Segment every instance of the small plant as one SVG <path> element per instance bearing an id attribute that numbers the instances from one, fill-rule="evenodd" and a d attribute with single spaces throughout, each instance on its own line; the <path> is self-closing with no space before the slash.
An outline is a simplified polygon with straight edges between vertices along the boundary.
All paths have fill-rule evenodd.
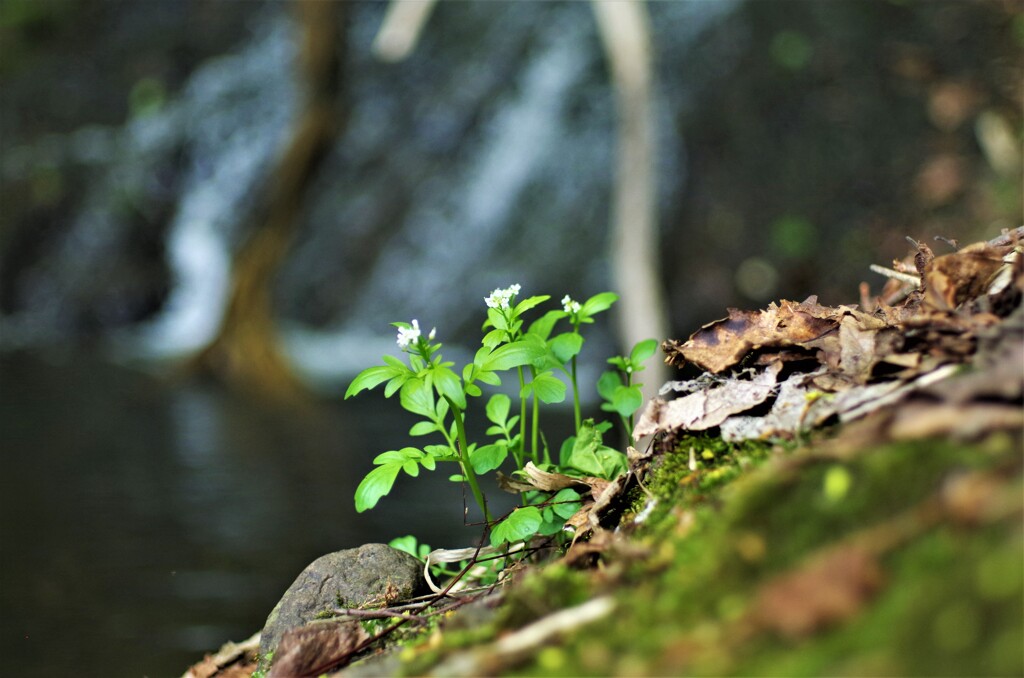
<path id="1" fill-rule="evenodd" d="M 633 383 L 633 376 L 646 368 L 642 364 L 655 354 L 658 344 L 656 340 L 648 339 L 635 344 L 628 356 L 618 356 L 608 359 L 608 363 L 615 367 L 615 371 L 606 371 L 597 382 L 598 391 L 604 401 L 601 407 L 602 411 L 615 412 L 619 414 L 628 440 L 632 439 L 633 423 L 633 414 L 643 405 L 642 383 Z"/>
<path id="2" fill-rule="evenodd" d="M 383 384 L 386 398 L 398 394 L 400 406 L 421 418 L 409 431 L 411 437 L 433 436 L 438 442 L 383 452 L 374 459 L 375 466 L 357 487 L 354 501 L 358 512 L 372 508 L 390 490 L 401 471 L 416 478 L 422 469 L 433 472 L 439 463 L 455 463 L 459 469 L 449 479 L 467 484 L 490 530 L 491 545 L 524 541 L 535 535 L 555 535 L 580 506 L 580 494 L 569 488 L 555 493 L 532 491 L 522 493 L 522 506 L 498 521 L 493 519 L 477 478 L 500 468 L 511 458 L 520 476 L 529 462 L 543 469 L 578 476 L 588 475 L 611 479 L 627 470 L 625 454 L 603 445 L 601 436 L 612 424 L 581 420 L 577 359 L 585 342 L 580 330 L 618 299 L 612 292 L 598 294 L 581 303 L 565 295 L 560 309 L 551 309 L 527 325 L 526 315 L 550 299 L 547 294 L 518 300 L 520 285 L 495 290 L 484 299 L 487 311 L 482 342 L 472 361 L 458 369 L 441 355 L 435 328 L 424 334 L 417 321 L 392 323 L 398 329 L 397 343 L 407 360 L 384 355 L 383 364 L 365 369 L 351 383 L 344 397 L 348 398 Z M 632 374 L 643 369 L 642 362 L 653 354 L 657 343 L 653 339 L 636 345 L 628 356 L 609 360 L 620 371 L 606 373 L 597 388 L 607 402 L 603 409 L 617 412 L 630 432 L 633 412 L 643 403 L 638 384 L 632 383 Z M 572 390 L 575 433 L 561 445 L 556 465 L 540 428 L 542 406 L 563 402 L 567 397 L 567 380 Z M 517 381 L 517 400 L 503 393 L 491 394 L 482 410 L 491 425 L 485 433 L 492 439 L 481 444 L 467 440 L 465 420 L 473 399 L 483 397 L 483 386 L 498 387 L 511 377 Z M 568 327 L 562 332 L 555 331 L 564 319 Z M 413 541 L 398 547 L 417 548 Z"/>

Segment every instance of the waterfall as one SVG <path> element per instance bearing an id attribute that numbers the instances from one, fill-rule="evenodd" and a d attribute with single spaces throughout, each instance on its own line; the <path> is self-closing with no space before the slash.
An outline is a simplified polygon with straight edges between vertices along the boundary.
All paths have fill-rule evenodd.
<path id="1" fill-rule="evenodd" d="M 132 333 L 140 357 L 171 358 L 189 354 L 207 345 L 217 333 L 227 300 L 231 261 L 231 237 L 239 228 L 239 221 L 251 214 L 248 207 L 284 139 L 294 112 L 295 93 L 291 67 L 295 43 L 289 23 L 281 18 L 264 29 L 244 50 L 206 64 L 191 78 L 180 101 L 164 115 L 182 120 L 181 139 L 189 158 L 178 209 L 171 224 L 168 242 L 168 258 L 176 283 L 159 317 Z"/>

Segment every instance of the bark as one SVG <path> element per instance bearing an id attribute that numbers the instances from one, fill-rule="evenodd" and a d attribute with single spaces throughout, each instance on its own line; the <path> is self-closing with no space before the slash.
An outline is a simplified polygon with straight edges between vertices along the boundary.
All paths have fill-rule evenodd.
<path id="1" fill-rule="evenodd" d="M 594 0 L 592 4 L 611 73 L 618 120 L 618 154 L 612 212 L 611 262 L 613 283 L 622 298 L 618 313 L 618 332 L 626 352 L 638 341 L 650 338 L 661 340 L 667 336 L 664 296 L 661 286 L 657 236 L 656 184 L 652 82 L 653 76 L 649 17 L 644 2 L 613 2 Z M 660 361 L 654 361 L 643 376 L 645 400 L 655 395 L 666 378 L 667 369 Z"/>
<path id="2" fill-rule="evenodd" d="M 294 399 L 305 392 L 282 353 L 275 325 L 272 300 L 272 285 L 275 274 L 288 252 L 294 237 L 307 188 L 342 127 L 342 113 L 336 106 L 344 38 L 342 27 L 345 3 L 298 0 L 293 5 L 302 41 L 297 76 L 305 89 L 305 96 L 291 136 L 270 179 L 266 197 L 256 218 L 260 223 L 238 253 L 233 265 L 229 302 L 218 335 L 197 359 L 199 369 L 212 373 L 233 387 L 275 399 Z"/>

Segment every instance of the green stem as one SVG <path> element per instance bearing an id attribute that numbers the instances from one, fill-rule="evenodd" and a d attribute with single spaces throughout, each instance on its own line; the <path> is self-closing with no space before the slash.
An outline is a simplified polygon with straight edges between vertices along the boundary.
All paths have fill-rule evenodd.
<path id="1" fill-rule="evenodd" d="M 519 443 L 521 452 L 517 457 L 517 464 L 520 470 L 524 467 L 524 462 L 526 450 L 526 433 L 527 413 L 526 402 L 522 396 L 522 391 L 525 387 L 525 380 L 522 367 L 517 367 L 520 389 L 520 421 L 519 419 L 520 432 Z"/>
<path id="2" fill-rule="evenodd" d="M 632 437 L 633 425 L 633 414 L 629 414 L 628 421 L 624 420 L 624 424 L 626 428 L 627 441 L 630 445 L 633 441 Z M 630 388 L 632 380 L 632 372 L 626 372 L 626 386 Z"/>
<path id="3" fill-rule="evenodd" d="M 462 411 L 448 396 L 444 396 L 453 414 L 458 434 L 460 456 L 463 473 L 469 484 L 474 497 L 483 514 L 486 523 L 491 524 L 491 517 L 485 500 L 469 458 L 467 439 Z"/>
<path id="4" fill-rule="evenodd" d="M 539 404 L 535 393 L 532 397 L 532 404 L 533 408 L 532 417 L 531 454 L 535 464 L 539 465 L 538 446 L 539 414 Z"/>
<path id="5" fill-rule="evenodd" d="M 579 391 L 577 381 L 577 359 L 574 355 L 571 359 L 571 380 L 573 391 L 574 417 L 576 434 L 579 434 L 581 423 L 581 417 Z"/>

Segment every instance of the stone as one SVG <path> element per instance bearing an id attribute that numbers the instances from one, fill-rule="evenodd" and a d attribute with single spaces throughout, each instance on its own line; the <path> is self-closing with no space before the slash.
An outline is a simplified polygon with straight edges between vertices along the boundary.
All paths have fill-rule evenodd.
<path id="1" fill-rule="evenodd" d="M 338 551 L 320 557 L 307 566 L 291 585 L 271 612 L 261 633 L 260 658 L 275 650 L 285 631 L 300 627 L 314 620 L 324 612 L 341 607 L 354 608 L 373 601 L 380 601 L 389 604 L 427 592 L 421 562 L 411 555 L 383 544 L 366 544 L 357 548 Z"/>

